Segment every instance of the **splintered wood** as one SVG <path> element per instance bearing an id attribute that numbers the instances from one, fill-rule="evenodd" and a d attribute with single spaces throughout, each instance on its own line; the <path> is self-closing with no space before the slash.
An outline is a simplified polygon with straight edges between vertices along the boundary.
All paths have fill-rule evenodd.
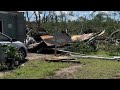
<path id="1" fill-rule="evenodd" d="M 53 62 L 67 62 L 76 63 L 80 63 L 80 61 L 75 59 L 76 58 L 73 58 L 69 56 L 70 57 L 66 56 L 58 56 L 60 57 L 55 57 L 47 59 L 44 61 Z"/>

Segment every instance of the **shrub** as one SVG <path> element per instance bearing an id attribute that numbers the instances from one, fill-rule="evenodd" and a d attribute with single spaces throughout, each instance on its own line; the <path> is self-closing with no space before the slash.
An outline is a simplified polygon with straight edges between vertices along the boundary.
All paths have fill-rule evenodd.
<path id="1" fill-rule="evenodd" d="M 6 53 L 8 58 L 11 58 L 16 60 L 20 60 L 21 59 L 21 55 L 19 53 L 17 48 L 13 46 L 9 45 L 7 47 Z"/>
<path id="2" fill-rule="evenodd" d="M 90 45 L 84 42 L 77 42 L 75 43 L 69 48 L 66 50 L 70 50 L 70 51 L 79 53 L 83 54 L 87 54 L 92 52 L 96 52 L 96 50 L 94 50 L 94 48 Z"/>
<path id="3" fill-rule="evenodd" d="M 116 56 L 120 55 L 120 46 L 118 45 L 113 44 L 109 43 L 107 43 L 106 46 L 105 51 L 111 56 Z"/>

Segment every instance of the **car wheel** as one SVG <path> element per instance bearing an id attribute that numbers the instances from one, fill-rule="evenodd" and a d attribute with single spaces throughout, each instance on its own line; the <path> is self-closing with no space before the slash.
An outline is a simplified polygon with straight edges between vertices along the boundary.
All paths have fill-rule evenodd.
<path id="1" fill-rule="evenodd" d="M 26 56 L 26 53 L 24 49 L 22 48 L 19 49 L 19 53 L 21 56 L 21 61 L 24 61 Z"/>

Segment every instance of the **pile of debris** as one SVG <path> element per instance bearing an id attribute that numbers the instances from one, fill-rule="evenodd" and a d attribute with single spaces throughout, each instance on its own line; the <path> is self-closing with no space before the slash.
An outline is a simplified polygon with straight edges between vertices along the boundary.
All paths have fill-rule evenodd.
<path id="1" fill-rule="evenodd" d="M 47 49 L 54 48 L 56 44 L 57 47 L 63 47 L 68 45 L 72 43 L 71 37 L 66 33 L 65 32 L 61 32 L 57 33 L 54 35 L 50 35 L 47 33 L 42 34 L 42 32 L 47 32 L 45 30 L 40 33 L 39 31 L 39 34 L 35 35 L 34 34 L 31 38 L 27 33 L 26 43 L 25 41 L 27 48 L 28 46 L 28 50 L 31 52 L 40 52 L 44 49 Z"/>
<path id="2" fill-rule="evenodd" d="M 76 42 L 85 41 L 90 41 L 97 37 L 98 37 L 104 34 L 105 32 L 105 30 L 101 32 L 97 33 L 91 33 L 79 35 L 75 35 L 71 36 L 69 35 L 65 32 L 64 31 L 60 32 L 56 31 L 58 32 L 54 32 L 56 33 L 53 35 L 48 34 L 45 29 L 41 28 L 43 29 L 36 34 L 34 36 L 33 34 L 31 38 L 28 34 L 29 33 L 30 35 L 30 30 L 27 34 L 26 45 L 27 46 L 29 51 L 32 52 L 39 52 L 39 53 L 45 49 L 46 50 L 52 50 L 50 49 L 54 50 L 55 46 L 58 48 L 65 47 L 65 46 L 69 46 L 74 43 Z"/>

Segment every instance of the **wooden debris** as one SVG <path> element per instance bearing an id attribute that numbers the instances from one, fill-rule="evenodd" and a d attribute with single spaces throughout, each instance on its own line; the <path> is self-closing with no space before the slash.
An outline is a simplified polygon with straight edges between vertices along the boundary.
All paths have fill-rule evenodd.
<path id="1" fill-rule="evenodd" d="M 80 63 L 80 61 L 75 59 L 76 58 L 73 58 L 65 56 L 59 56 L 61 57 L 56 57 L 44 60 L 50 62 L 67 62 L 76 63 Z"/>
<path id="2" fill-rule="evenodd" d="M 75 63 L 82 63 L 78 60 L 46 60 L 44 61 L 53 62 L 62 62 Z"/>
<path id="3" fill-rule="evenodd" d="M 30 44 L 28 47 L 28 49 L 31 49 L 36 47 L 42 43 L 33 43 L 35 44 Z"/>

